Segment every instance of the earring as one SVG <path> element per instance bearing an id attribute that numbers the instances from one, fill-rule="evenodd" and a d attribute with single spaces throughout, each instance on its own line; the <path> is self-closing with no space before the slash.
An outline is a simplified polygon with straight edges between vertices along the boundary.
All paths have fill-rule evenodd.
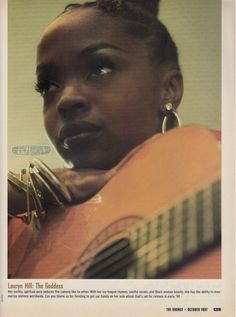
<path id="1" fill-rule="evenodd" d="M 180 127 L 181 127 L 181 122 L 180 118 L 174 108 L 172 104 L 173 103 L 168 103 L 163 106 L 165 115 L 162 124 L 162 133 L 165 133 L 167 129 L 167 125 L 168 119 L 170 120 L 174 120 L 173 119 L 177 122 L 177 126 Z"/>

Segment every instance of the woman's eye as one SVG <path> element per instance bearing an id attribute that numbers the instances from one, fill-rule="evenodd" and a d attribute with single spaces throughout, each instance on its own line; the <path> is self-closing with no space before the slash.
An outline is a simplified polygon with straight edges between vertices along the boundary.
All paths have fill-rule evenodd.
<path id="1" fill-rule="evenodd" d="M 43 97 L 47 94 L 51 92 L 52 92 L 56 91 L 59 87 L 60 86 L 56 83 L 51 81 L 46 80 L 44 81 L 38 81 L 35 85 L 35 90 L 40 93 Z"/>
<path id="2" fill-rule="evenodd" d="M 106 75 L 112 72 L 112 69 L 108 67 L 102 66 L 104 67 L 99 67 L 93 71 L 94 72 L 90 75 L 101 76 Z"/>
<path id="3" fill-rule="evenodd" d="M 91 64 L 90 67 L 89 71 L 88 78 L 95 78 L 101 76 L 105 76 L 111 73 L 112 73 L 114 68 L 112 63 L 108 62 L 99 61 L 101 62 L 96 62 Z"/>

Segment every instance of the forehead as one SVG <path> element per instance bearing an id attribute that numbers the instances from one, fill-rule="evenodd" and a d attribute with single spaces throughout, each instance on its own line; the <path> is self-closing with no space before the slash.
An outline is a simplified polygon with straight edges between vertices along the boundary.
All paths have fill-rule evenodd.
<path id="1" fill-rule="evenodd" d="M 91 41 L 97 41 L 105 39 L 111 43 L 114 42 L 120 42 L 121 45 L 130 46 L 130 47 L 138 45 L 140 46 L 140 41 L 131 38 L 127 33 L 120 19 L 108 15 L 95 8 L 86 8 L 81 9 L 76 9 L 68 12 L 58 17 L 46 28 L 41 37 L 38 47 L 38 53 L 41 53 L 58 43 L 70 43 L 70 46 L 78 46 L 78 44 L 85 45 Z"/>

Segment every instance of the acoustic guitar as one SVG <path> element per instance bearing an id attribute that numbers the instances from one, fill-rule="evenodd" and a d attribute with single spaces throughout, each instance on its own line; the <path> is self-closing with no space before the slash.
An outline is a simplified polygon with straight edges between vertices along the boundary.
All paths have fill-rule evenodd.
<path id="1" fill-rule="evenodd" d="M 221 278 L 221 253 L 220 249 L 221 231 L 220 152 L 219 145 L 210 131 L 204 128 L 189 126 L 172 130 L 163 135 L 156 135 L 144 143 L 120 168 L 114 177 L 91 199 L 81 204 L 58 210 L 49 210 L 47 217 L 39 231 L 35 226 L 35 220 L 28 227 L 16 219 L 12 220 L 9 227 L 9 273 L 11 278 L 136 278 Z"/>

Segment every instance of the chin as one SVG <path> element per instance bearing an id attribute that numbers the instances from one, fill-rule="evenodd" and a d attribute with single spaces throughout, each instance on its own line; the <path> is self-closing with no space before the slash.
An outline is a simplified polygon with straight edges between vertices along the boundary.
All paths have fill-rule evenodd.
<path id="1" fill-rule="evenodd" d="M 83 157 L 70 159 L 68 161 L 68 158 L 65 160 L 66 164 L 69 168 L 84 169 L 92 169 L 107 170 L 111 169 L 115 166 L 122 160 L 123 156 L 121 157 L 112 157 L 108 155 L 107 154 L 106 158 L 102 157 L 99 157 L 96 155 L 93 156 L 88 158 L 87 159 Z"/>
<path id="2" fill-rule="evenodd" d="M 64 160 L 66 164 L 69 168 L 84 169 L 94 169 L 107 170 L 111 169 L 117 165 L 126 155 L 129 152 L 128 149 L 120 148 L 118 152 L 116 147 L 116 149 L 107 148 L 99 151 L 98 148 L 85 151 L 81 151 L 79 154 L 71 151 L 61 151 L 60 155 Z"/>

